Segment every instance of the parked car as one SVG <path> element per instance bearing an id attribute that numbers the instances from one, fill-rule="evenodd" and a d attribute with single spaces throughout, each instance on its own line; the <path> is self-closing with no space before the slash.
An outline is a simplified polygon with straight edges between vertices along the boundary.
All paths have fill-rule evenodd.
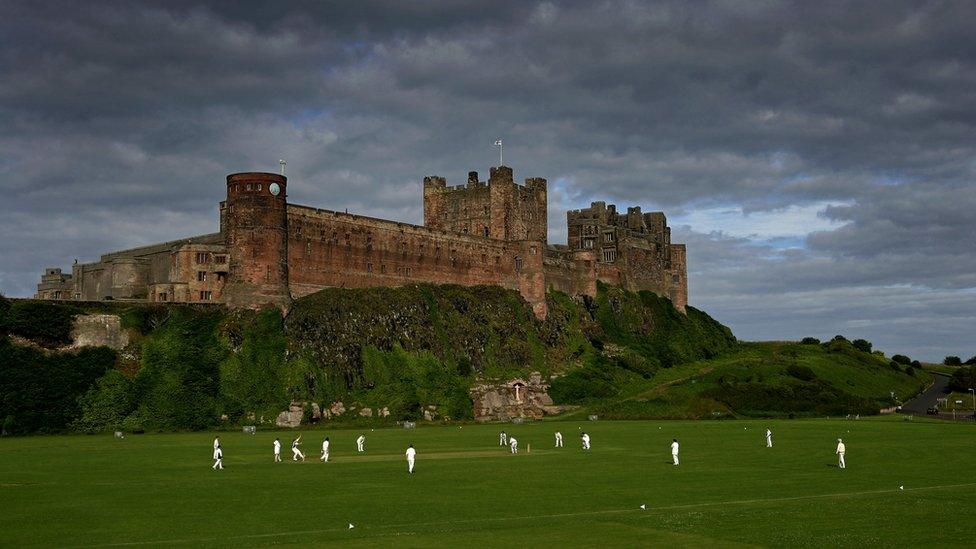
<path id="1" fill-rule="evenodd" d="M 936 415 L 940 412 L 939 411 L 937 407 L 929 407 L 926 411 L 927 414 L 932 415 Z"/>

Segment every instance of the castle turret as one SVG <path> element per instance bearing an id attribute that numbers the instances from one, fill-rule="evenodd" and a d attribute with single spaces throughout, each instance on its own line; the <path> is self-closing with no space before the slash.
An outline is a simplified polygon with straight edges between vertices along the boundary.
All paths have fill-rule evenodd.
<path id="1" fill-rule="evenodd" d="M 286 177 L 278 174 L 250 172 L 227 175 L 227 196 L 225 216 L 225 239 L 229 257 L 229 270 L 227 282 L 223 290 L 223 300 L 232 307 L 257 307 L 269 303 L 285 309 L 290 303 L 288 271 Z"/>

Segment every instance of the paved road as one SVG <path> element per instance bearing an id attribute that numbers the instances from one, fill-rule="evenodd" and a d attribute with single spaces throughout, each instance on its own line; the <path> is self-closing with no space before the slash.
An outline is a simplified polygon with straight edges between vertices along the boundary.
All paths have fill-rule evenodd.
<path id="1" fill-rule="evenodd" d="M 921 414 L 925 414 L 927 409 L 936 405 L 938 398 L 946 396 L 949 392 L 948 387 L 950 376 L 942 373 L 933 372 L 934 384 L 918 396 L 906 402 L 902 406 L 902 412 Z"/>

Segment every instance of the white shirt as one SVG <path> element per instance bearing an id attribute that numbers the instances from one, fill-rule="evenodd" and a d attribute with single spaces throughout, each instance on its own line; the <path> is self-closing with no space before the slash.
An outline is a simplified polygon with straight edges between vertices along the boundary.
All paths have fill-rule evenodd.
<path id="1" fill-rule="evenodd" d="M 216 437 L 213 442 L 213 448 L 216 450 L 219 446 L 219 441 Z"/>
<path id="2" fill-rule="evenodd" d="M 772 431 L 767 429 L 766 433 L 766 437 L 769 438 L 770 438 L 772 434 L 771 432 Z"/>
<path id="3" fill-rule="evenodd" d="M 213 458 L 214 459 L 221 459 L 222 457 L 222 450 L 218 447 L 214 449 Z"/>
<path id="4" fill-rule="evenodd" d="M 589 435 L 584 435 L 581 437 L 583 442 L 588 443 L 590 442 L 590 438 Z"/>
<path id="5" fill-rule="evenodd" d="M 406 450 L 405 454 L 408 460 L 413 460 L 415 457 L 416 453 L 416 449 L 411 447 Z"/>
<path id="6" fill-rule="evenodd" d="M 276 454 L 280 453 L 281 445 L 281 443 L 277 440 L 275 440 L 273 444 L 274 446 L 274 451 Z"/>
<path id="7" fill-rule="evenodd" d="M 555 434 L 555 438 L 557 439 L 561 439 L 562 438 L 562 434 L 560 432 L 556 432 Z"/>
<path id="8" fill-rule="evenodd" d="M 295 439 L 292 443 L 292 448 L 294 449 L 298 447 L 299 443 L 298 439 Z"/>
<path id="9" fill-rule="evenodd" d="M 837 446 L 836 453 L 841 454 L 846 452 L 846 447 L 844 443 L 843 442 L 839 442 Z"/>
<path id="10" fill-rule="evenodd" d="M 510 437 L 509 440 L 509 444 L 512 446 L 516 446 L 517 444 L 517 439 L 513 437 Z"/>
<path id="11" fill-rule="evenodd" d="M 679 443 L 675 441 L 671 443 L 671 451 L 673 455 L 675 455 L 679 453 Z"/>
<path id="12" fill-rule="evenodd" d="M 361 436 L 357 438 L 357 444 L 362 444 L 365 440 L 365 436 L 362 436 L 361 434 Z"/>
<path id="13" fill-rule="evenodd" d="M 323 452 L 328 452 L 330 441 L 326 440 L 324 440 L 322 444 L 322 448 Z"/>

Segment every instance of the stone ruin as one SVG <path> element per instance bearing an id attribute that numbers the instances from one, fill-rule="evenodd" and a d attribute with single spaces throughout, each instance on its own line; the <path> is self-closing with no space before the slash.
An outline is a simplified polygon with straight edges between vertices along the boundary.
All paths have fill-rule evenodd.
<path id="1" fill-rule="evenodd" d="M 548 392 L 549 384 L 543 381 L 540 372 L 533 372 L 527 379 L 517 378 L 505 381 L 491 381 L 483 380 L 469 390 L 473 403 L 474 418 L 479 421 L 508 421 L 514 418 L 524 418 L 539 419 L 546 415 L 557 414 L 572 408 L 567 406 L 555 406 Z"/>

